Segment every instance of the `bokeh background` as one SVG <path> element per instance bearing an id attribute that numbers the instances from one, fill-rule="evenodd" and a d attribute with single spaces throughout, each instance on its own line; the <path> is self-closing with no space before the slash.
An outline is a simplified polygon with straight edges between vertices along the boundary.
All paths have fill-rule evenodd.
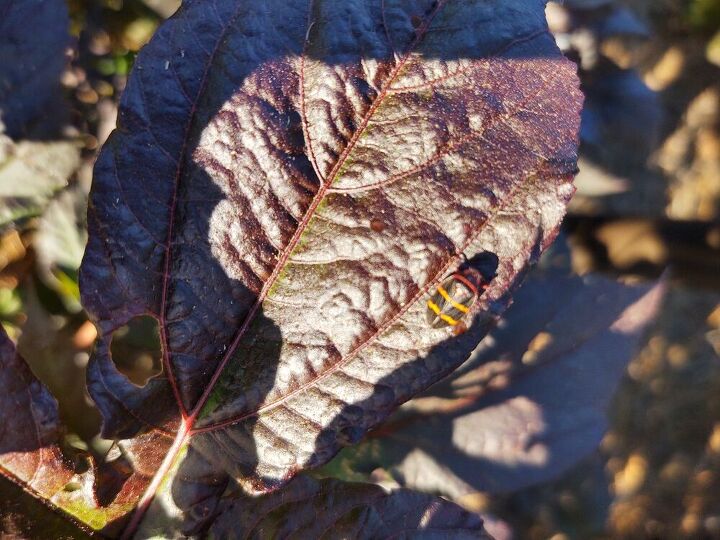
<path id="1" fill-rule="evenodd" d="M 478 493 L 459 501 L 470 509 L 491 513 L 513 530 L 516 538 L 720 538 L 720 0 L 568 0 L 548 6 L 548 20 L 561 48 L 577 62 L 587 98 L 583 119 L 579 189 L 563 229 L 575 271 L 643 281 L 657 279 L 668 270 L 670 287 L 661 312 L 632 361 L 611 409 L 611 427 L 598 452 L 556 482 L 501 496 Z M 61 78 L 62 88 L 50 114 L 41 115 L 22 140 L 0 134 L 0 320 L 34 370 L 59 400 L 69 446 L 101 454 L 111 445 L 97 436 L 100 420 L 84 389 L 84 371 L 96 333 L 80 307 L 77 279 L 85 240 L 85 209 L 95 155 L 115 124 L 118 101 L 138 50 L 147 42 L 160 22 L 177 8 L 179 0 L 68 0 L 73 41 L 67 51 L 68 66 Z M 140 383 L 159 370 L 154 330 L 141 321 L 117 334 L 112 344 L 127 376 Z M 20 183 L 7 181 L 9 177 L 33 179 Z"/>

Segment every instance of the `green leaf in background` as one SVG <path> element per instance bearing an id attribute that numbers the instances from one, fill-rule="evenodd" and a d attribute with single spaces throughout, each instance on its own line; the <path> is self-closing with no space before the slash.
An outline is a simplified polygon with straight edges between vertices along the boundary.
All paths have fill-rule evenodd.
<path id="1" fill-rule="evenodd" d="M 26 141 L 14 142 L 2 133 L 2 128 L 0 124 L 0 231 L 7 229 L 22 220 L 40 215 L 55 194 L 67 185 L 68 180 L 78 167 L 80 162 L 79 147 L 72 141 Z"/>
<path id="2" fill-rule="evenodd" d="M 57 292 L 69 312 L 77 312 L 81 310 L 78 282 L 78 272 L 87 238 L 87 231 L 85 223 L 85 213 L 87 205 L 87 195 L 79 185 L 64 190 L 52 200 L 39 220 L 35 241 L 37 252 L 37 266 L 39 275 L 45 284 Z"/>
<path id="3" fill-rule="evenodd" d="M 710 33 L 720 31 L 720 1 L 716 0 L 692 0 L 689 5 L 687 12 L 687 17 L 690 24 L 697 28 Z"/>

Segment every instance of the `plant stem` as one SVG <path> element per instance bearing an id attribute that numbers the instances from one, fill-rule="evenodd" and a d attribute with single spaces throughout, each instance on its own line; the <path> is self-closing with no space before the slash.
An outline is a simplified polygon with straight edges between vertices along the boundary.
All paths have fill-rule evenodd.
<path id="1" fill-rule="evenodd" d="M 124 530 L 120 540 L 129 540 L 133 537 L 154 499 L 161 485 L 167 474 L 173 467 L 177 459 L 179 454 L 187 439 L 191 428 L 192 422 L 187 419 L 183 418 L 180 423 L 176 437 L 173 443 L 156 473 L 139 501 L 130 521 Z"/>

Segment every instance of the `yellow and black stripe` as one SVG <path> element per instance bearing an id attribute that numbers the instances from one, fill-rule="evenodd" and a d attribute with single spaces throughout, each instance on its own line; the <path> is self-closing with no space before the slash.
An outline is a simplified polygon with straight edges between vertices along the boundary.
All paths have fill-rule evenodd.
<path id="1" fill-rule="evenodd" d="M 427 302 L 428 311 L 427 316 L 428 323 L 434 328 L 440 328 L 444 326 L 457 326 L 465 315 L 469 312 L 472 305 L 476 297 L 476 291 L 462 280 L 453 275 L 446 279 L 442 284 L 438 286 L 434 295 Z"/>
<path id="2" fill-rule="evenodd" d="M 460 322 L 448 315 L 442 312 L 441 308 L 432 300 L 428 300 L 427 304 L 430 309 L 442 320 L 448 323 L 449 325 L 454 326 Z"/>

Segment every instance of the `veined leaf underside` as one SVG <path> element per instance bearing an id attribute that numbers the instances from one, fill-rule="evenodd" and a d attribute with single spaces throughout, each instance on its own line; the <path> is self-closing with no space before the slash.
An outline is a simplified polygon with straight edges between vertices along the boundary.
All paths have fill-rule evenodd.
<path id="1" fill-rule="evenodd" d="M 304 467 L 319 465 L 388 415 L 392 409 L 457 366 L 483 336 L 524 267 L 552 240 L 572 190 L 580 98 L 572 64 L 561 58 L 545 25 L 541 6 L 522 0 L 501 3 L 416 0 L 188 2 L 139 55 L 122 102 L 118 127 L 98 159 L 89 213 L 90 237 L 81 276 L 84 303 L 102 334 L 88 370 L 89 388 L 104 417 L 104 436 L 125 439 L 152 430 L 167 434 L 168 458 L 142 504 L 147 504 L 180 450 L 191 437 L 193 442 L 179 474 L 180 483 L 195 483 L 199 471 L 230 475 L 259 491 L 282 484 Z M 500 257 L 499 273 L 463 335 L 425 328 L 422 297 L 466 255 L 489 251 Z M 113 331 L 138 315 L 153 315 L 160 323 L 164 372 L 140 389 L 115 369 L 109 351 Z"/>

